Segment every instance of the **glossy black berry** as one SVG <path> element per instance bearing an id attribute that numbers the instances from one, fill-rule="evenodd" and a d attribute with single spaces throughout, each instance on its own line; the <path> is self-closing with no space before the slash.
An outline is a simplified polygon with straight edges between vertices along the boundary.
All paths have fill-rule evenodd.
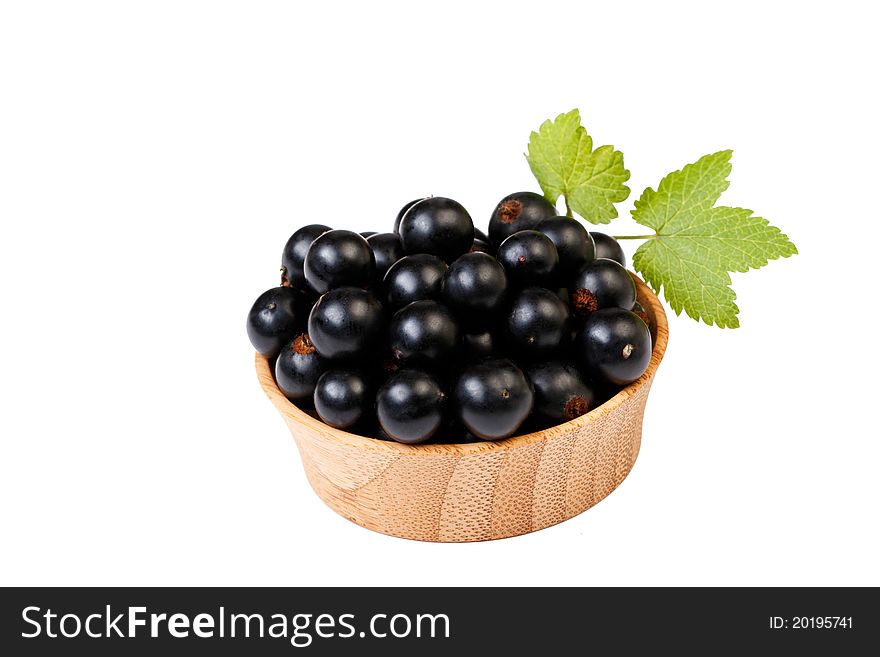
<path id="1" fill-rule="evenodd" d="M 268 290 L 259 296 L 248 313 L 247 322 L 247 334 L 254 348 L 263 355 L 270 358 L 278 354 L 286 343 L 292 340 L 302 325 L 304 320 L 299 309 L 299 296 L 295 290 L 289 287 L 281 286 Z"/>
<path id="2" fill-rule="evenodd" d="M 377 233 L 368 237 L 367 241 L 374 255 L 375 267 L 375 275 L 377 280 L 382 281 L 389 268 L 404 256 L 403 249 L 399 237 L 393 233 Z"/>
<path id="3" fill-rule="evenodd" d="M 307 287 L 303 269 L 305 257 L 312 242 L 324 233 L 331 230 L 329 226 L 318 224 L 312 224 L 303 227 L 294 232 L 285 245 L 282 255 L 282 285 L 287 284 L 300 290 Z"/>
<path id="4" fill-rule="evenodd" d="M 589 233 L 593 239 L 595 246 L 595 258 L 604 258 L 613 260 L 626 267 L 626 257 L 622 248 L 618 241 L 606 234 L 599 232 L 593 231 Z"/>
<path id="5" fill-rule="evenodd" d="M 382 336 L 384 325 L 384 311 L 380 302 L 370 293 L 361 289 L 352 287 L 342 287 L 330 291 L 321 296 L 311 311 L 308 321 L 308 331 L 311 341 L 322 356 L 331 359 L 350 359 L 367 356 L 371 351 L 376 349 Z"/>
<path id="6" fill-rule="evenodd" d="M 334 369 L 326 372 L 318 379 L 314 393 L 314 403 L 315 409 L 322 420 L 327 424 L 336 428 L 343 429 L 351 427 L 357 423 L 364 417 L 372 403 L 369 393 L 369 388 L 366 378 L 360 372 L 352 370 Z"/>
<path id="7" fill-rule="evenodd" d="M 479 240 L 490 245 L 491 241 L 485 232 L 475 226 L 474 229 L 474 234 L 475 240 Z"/>
<path id="8" fill-rule="evenodd" d="M 472 434 L 484 440 L 498 440 L 512 435 L 528 416 L 532 409 L 534 395 L 530 385 L 522 371 L 508 359 L 482 361 L 466 368 L 459 377 L 454 388 L 454 406 L 462 422 Z"/>
<path id="9" fill-rule="evenodd" d="M 567 422 L 592 410 L 595 405 L 595 395 L 591 387 L 586 383 L 576 367 L 568 363 L 553 360 L 530 365 L 525 372 L 533 387 L 535 396 L 534 411 L 546 419 L 556 423 Z"/>
<path id="10" fill-rule="evenodd" d="M 410 208 L 420 201 L 424 200 L 424 198 L 419 198 L 408 202 L 401 208 L 396 217 L 394 222 L 393 231 L 395 234 L 399 234 L 399 228 L 401 221 L 403 217 Z"/>
<path id="11" fill-rule="evenodd" d="M 356 233 L 346 230 L 332 230 L 324 233 L 314 240 L 309 248 L 304 261 L 304 272 L 306 280 L 311 288 L 319 294 L 341 287 L 350 286 L 365 287 L 371 284 L 374 276 L 375 262 L 372 250 L 366 239 Z"/>
<path id="12" fill-rule="evenodd" d="M 573 277 L 569 285 L 572 311 L 579 316 L 586 316 L 595 311 L 607 308 L 616 308 L 631 309 L 636 300 L 636 287 L 633 280 L 621 264 L 609 259 L 600 258 L 588 263 Z"/>
<path id="13" fill-rule="evenodd" d="M 505 299 L 507 290 L 507 277 L 504 269 L 498 261 L 488 254 L 476 252 L 463 255 L 451 264 L 443 279 L 441 292 L 443 300 L 457 315 L 460 320 L 469 326 L 487 326 L 493 319 L 493 314 L 500 309 Z"/>
<path id="14" fill-rule="evenodd" d="M 494 253 L 494 251 L 489 243 L 475 237 L 473 244 L 470 249 L 470 252 L 480 252 L 490 254 L 490 255 Z"/>
<path id="15" fill-rule="evenodd" d="M 449 263 L 469 250 L 473 244 L 474 236 L 473 222 L 464 207 L 454 200 L 442 197 L 431 197 L 416 203 L 405 213 L 400 223 L 399 232 L 404 251 L 408 254 L 424 253 L 434 255 Z"/>
<path id="16" fill-rule="evenodd" d="M 523 230 L 508 237 L 499 246 L 496 257 L 503 266 L 511 283 L 519 286 L 548 284 L 552 281 L 558 262 L 558 256 L 556 247 L 549 237 L 537 230 Z"/>
<path id="17" fill-rule="evenodd" d="M 287 398 L 295 402 L 312 399 L 317 381 L 329 366 L 329 361 L 319 354 L 312 343 L 307 333 L 302 333 L 284 347 L 278 356 L 275 366 L 275 376 L 278 386 Z"/>
<path id="18" fill-rule="evenodd" d="M 464 363 L 469 364 L 485 358 L 497 356 L 499 349 L 495 335 L 492 331 L 487 330 L 480 332 L 463 334 L 461 338 L 461 355 Z"/>
<path id="19" fill-rule="evenodd" d="M 378 232 L 376 231 L 363 231 L 365 232 L 360 232 L 359 234 L 366 239 L 368 239 L 372 236 L 378 234 Z"/>
<path id="20" fill-rule="evenodd" d="M 595 248 L 593 240 L 590 234 L 580 222 L 566 216 L 557 216 L 543 221 L 538 225 L 537 229 L 548 237 L 555 245 L 558 253 L 559 262 L 558 266 L 559 280 L 566 280 L 579 271 L 582 266 L 595 258 Z"/>
<path id="21" fill-rule="evenodd" d="M 389 332 L 390 350 L 395 360 L 402 366 L 426 366 L 445 365 L 455 354 L 459 341 L 459 328 L 453 314 L 444 306 L 432 300 L 421 300 L 409 304 L 395 313 L 390 323 Z"/>
<path id="22" fill-rule="evenodd" d="M 397 311 L 391 319 L 388 331 L 388 340 L 392 355 L 399 366 L 420 367 L 447 365 L 458 349 L 459 337 L 458 323 L 450 310 L 442 304 L 427 299 L 420 301 L 414 301 Z"/>
<path id="23" fill-rule="evenodd" d="M 632 311 L 641 318 L 651 330 L 652 324 L 651 319 L 646 310 L 638 301 L 632 306 Z"/>
<path id="24" fill-rule="evenodd" d="M 609 308 L 597 311 L 589 315 L 582 330 L 575 339 L 574 351 L 582 367 L 595 379 L 617 385 L 626 385 L 638 379 L 645 371 L 650 363 L 652 348 L 651 336 L 647 325 L 633 312 L 618 308 Z"/>
<path id="25" fill-rule="evenodd" d="M 391 266 L 384 278 L 383 285 L 386 302 L 391 310 L 396 310 L 414 301 L 425 299 L 436 299 L 440 297 L 442 280 L 448 268 L 447 264 L 435 256 L 424 254 L 419 254 L 404 257 Z"/>
<path id="26" fill-rule="evenodd" d="M 556 208 L 542 196 L 532 192 L 518 192 L 507 196 L 500 201 L 491 215 L 489 226 L 489 234 L 490 242 L 497 246 L 511 235 L 519 231 L 535 229 L 541 221 L 557 215 Z"/>
<path id="27" fill-rule="evenodd" d="M 386 434 L 395 440 L 404 443 L 420 443 L 430 439 L 441 426 L 443 422 L 446 397 L 437 380 L 426 372 L 412 369 L 402 369 L 388 378 L 378 391 L 376 401 L 377 415 L 382 428 Z"/>
<path id="28" fill-rule="evenodd" d="M 511 302 L 505 325 L 505 336 L 510 352 L 515 358 L 524 360 L 547 356 L 559 350 L 562 345 L 569 343 L 571 337 L 570 316 L 568 305 L 559 298 L 556 293 L 546 289 L 537 287 L 527 287 L 515 295 Z"/>

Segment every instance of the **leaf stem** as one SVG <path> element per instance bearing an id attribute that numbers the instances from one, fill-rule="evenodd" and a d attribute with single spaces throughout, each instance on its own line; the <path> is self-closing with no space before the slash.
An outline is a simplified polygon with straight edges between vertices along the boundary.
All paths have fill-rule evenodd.
<path id="1" fill-rule="evenodd" d="M 651 234 L 649 235 L 643 235 L 621 236 L 611 236 L 616 240 L 625 240 L 646 239 L 655 239 L 659 236 L 655 234 Z"/>

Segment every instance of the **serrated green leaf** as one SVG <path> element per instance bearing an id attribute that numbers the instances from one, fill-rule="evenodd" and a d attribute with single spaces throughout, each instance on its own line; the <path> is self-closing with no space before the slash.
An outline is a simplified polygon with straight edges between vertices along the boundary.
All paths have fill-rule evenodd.
<path id="1" fill-rule="evenodd" d="M 655 191 L 648 187 L 636 203 L 632 215 L 637 222 L 655 230 L 656 235 L 641 245 L 634 255 L 633 265 L 656 291 L 661 291 L 677 315 L 683 310 L 692 318 L 724 328 L 737 328 L 739 324 L 735 293 L 730 287 L 730 272 L 743 272 L 766 265 L 770 260 L 797 254 L 797 249 L 781 231 L 747 209 L 713 206 L 728 185 L 732 152 L 728 150 L 705 156 L 696 162 L 666 176 Z"/>
<path id="2" fill-rule="evenodd" d="M 619 214 L 613 204 L 628 198 L 630 190 L 624 183 L 629 179 L 630 174 L 624 165 L 622 153 L 607 145 L 593 150 L 593 141 L 581 123 L 579 111 L 575 109 L 543 123 L 537 132 L 531 132 L 528 148 L 527 160 L 546 197 L 555 205 L 561 195 L 565 197 L 567 207 L 576 212 L 588 221 L 595 224 L 608 223 Z"/>
<path id="3" fill-rule="evenodd" d="M 632 214 L 640 224 L 661 232 L 668 223 L 682 220 L 686 223 L 694 213 L 713 206 L 730 184 L 727 179 L 732 169 L 730 162 L 732 150 L 724 150 L 701 158 L 695 163 L 686 165 L 681 171 L 675 171 L 662 179 L 656 192 L 648 187 L 639 199 L 635 201 L 635 209 Z"/>

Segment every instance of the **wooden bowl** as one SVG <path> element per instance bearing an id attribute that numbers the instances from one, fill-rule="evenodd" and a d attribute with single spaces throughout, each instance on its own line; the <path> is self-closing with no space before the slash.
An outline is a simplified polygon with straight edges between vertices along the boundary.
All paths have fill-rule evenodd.
<path id="1" fill-rule="evenodd" d="M 285 420 L 299 448 L 307 478 L 318 495 L 334 511 L 363 527 L 398 537 L 437 542 L 463 542 L 496 539 L 524 534 L 551 526 L 583 512 L 610 494 L 630 472 L 640 448 L 643 413 L 652 381 L 666 348 L 668 333 L 665 311 L 654 293 L 635 275 L 639 300 L 651 320 L 654 344 L 651 362 L 645 374 L 610 400 L 583 416 L 549 429 L 500 441 L 475 444 L 449 444 L 407 445 L 359 436 L 329 427 L 292 404 L 277 387 L 268 360 L 257 353 L 256 367 L 261 386 Z"/>

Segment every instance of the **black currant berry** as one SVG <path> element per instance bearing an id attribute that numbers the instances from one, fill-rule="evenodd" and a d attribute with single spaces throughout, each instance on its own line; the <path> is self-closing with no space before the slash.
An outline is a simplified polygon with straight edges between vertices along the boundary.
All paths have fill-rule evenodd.
<path id="1" fill-rule="evenodd" d="M 307 333 L 302 333 L 282 349 L 275 364 L 275 375 L 278 386 L 288 399 L 295 402 L 305 400 L 311 401 L 318 378 L 325 372 L 329 364 L 327 360 L 318 354 Z"/>
<path id="2" fill-rule="evenodd" d="M 375 262 L 375 276 L 377 281 L 382 281 L 389 268 L 404 256 L 403 250 L 399 237 L 393 233 L 378 233 L 367 237 L 367 241 L 373 253 Z"/>
<path id="3" fill-rule="evenodd" d="M 465 368 L 454 387 L 454 406 L 461 420 L 472 434 L 484 440 L 498 440 L 512 435 L 528 416 L 532 409 L 534 396 L 530 385 L 522 371 L 508 359 L 485 360 Z"/>
<path id="4" fill-rule="evenodd" d="M 378 346 L 382 336 L 384 324 L 384 311 L 380 302 L 370 293 L 361 289 L 352 287 L 342 287 L 330 291 L 321 296 L 311 311 L 308 321 L 308 333 L 312 342 L 319 353 L 327 359 L 349 359 L 366 356 Z"/>
<path id="5" fill-rule="evenodd" d="M 393 231 L 395 234 L 399 234 L 399 227 L 402 219 L 406 212 L 417 203 L 426 199 L 422 198 L 418 198 L 420 199 L 415 199 L 407 203 L 401 208 L 396 217 L 394 222 Z"/>
<path id="6" fill-rule="evenodd" d="M 403 369 L 388 378 L 377 393 L 376 405 L 378 418 L 384 432 L 396 441 L 410 444 L 423 442 L 431 438 L 443 422 L 443 413 L 446 399 L 445 395 L 436 379 L 427 373 L 412 369 Z"/>
<path id="7" fill-rule="evenodd" d="M 335 288 L 348 286 L 367 287 L 372 283 L 375 269 L 375 261 L 372 250 L 366 239 L 356 233 L 346 230 L 332 230 L 324 233 L 313 241 L 306 255 L 303 268 L 306 280 L 314 291 L 321 294 Z"/>
<path id="8" fill-rule="evenodd" d="M 400 223 L 399 232 L 404 251 L 408 254 L 426 253 L 437 256 L 447 262 L 451 262 L 471 248 L 474 238 L 474 229 L 472 219 L 463 206 L 454 200 L 442 197 L 431 197 L 412 206 L 404 215 Z"/>
<path id="9" fill-rule="evenodd" d="M 552 291 L 537 287 L 528 287 L 519 292 L 512 300 L 505 323 L 505 337 L 510 351 L 516 358 L 525 360 L 548 356 L 558 350 L 561 345 L 569 343 L 571 336 L 570 313 L 567 305 Z"/>
<path id="10" fill-rule="evenodd" d="M 350 370 L 334 369 L 328 371 L 321 375 L 316 384 L 314 392 L 314 403 L 315 409 L 322 420 L 327 424 L 336 428 L 345 429 L 353 426 L 363 418 L 371 405 L 367 380 L 361 372 Z"/>
<path id="11" fill-rule="evenodd" d="M 463 255 L 451 264 L 443 279 L 442 286 L 442 298 L 457 315 L 461 321 L 470 327 L 489 325 L 493 319 L 493 315 L 503 304 L 507 290 L 507 279 L 504 268 L 497 260 L 488 254 L 476 252 Z"/>
<path id="12" fill-rule="evenodd" d="M 559 261 L 556 247 L 549 237 L 535 230 L 523 230 L 506 238 L 498 248 L 497 259 L 505 268 L 509 281 L 513 284 L 521 286 L 532 285 L 539 285 L 551 282 Z"/>
<path id="13" fill-rule="evenodd" d="M 312 224 L 303 227 L 294 232 L 285 245 L 282 255 L 282 285 L 288 285 L 302 290 L 307 287 L 303 269 L 304 259 L 312 242 L 324 233 L 331 230 L 329 226 L 318 224 Z"/>
<path id="14" fill-rule="evenodd" d="M 633 312 L 618 308 L 609 308 L 591 313 L 587 318 L 584 327 L 575 340 L 574 351 L 581 365 L 591 376 L 597 380 L 617 385 L 627 385 L 640 377 L 648 367 L 651 358 L 652 346 L 651 336 L 647 325 Z"/>
<path id="15" fill-rule="evenodd" d="M 379 423 L 369 435 L 373 438 L 381 441 L 390 442 L 394 442 L 394 441 L 381 426 Z"/>
<path id="16" fill-rule="evenodd" d="M 461 339 L 462 357 L 463 361 L 468 364 L 497 355 L 498 351 L 498 346 L 496 343 L 496 339 L 492 332 L 487 330 L 482 332 L 464 334 Z"/>
<path id="17" fill-rule="evenodd" d="M 489 243 L 475 237 L 473 244 L 470 249 L 470 252 L 479 252 L 486 253 L 492 255 L 494 252 L 490 244 Z"/>
<path id="18" fill-rule="evenodd" d="M 528 230 L 535 229 L 541 221 L 558 215 L 553 205 L 542 196 L 532 192 L 517 192 L 507 196 L 499 202 L 491 216 L 489 224 L 489 241 L 497 246 L 511 235 L 522 230 Z"/>
<path id="19" fill-rule="evenodd" d="M 593 239 L 595 246 L 595 258 L 604 258 L 613 260 L 626 267 L 626 258 L 623 250 L 618 241 L 606 234 L 599 232 L 593 231 L 589 233 Z"/>
<path id="20" fill-rule="evenodd" d="M 365 232 L 360 232 L 359 234 L 366 239 L 368 239 L 372 236 L 378 234 L 378 232 L 376 231 L 363 231 Z"/>
<path id="21" fill-rule="evenodd" d="M 475 226 L 474 231 L 475 240 L 480 240 L 485 243 L 490 244 L 491 242 L 489 238 L 485 232 Z"/>
<path id="22" fill-rule="evenodd" d="M 641 318 L 650 329 L 652 325 L 651 320 L 647 312 L 643 306 L 637 301 L 633 304 L 632 311 Z"/>
<path id="23" fill-rule="evenodd" d="M 583 265 L 595 258 L 595 248 L 593 240 L 586 228 L 579 222 L 569 217 L 558 216 L 544 220 L 538 225 L 537 229 L 548 237 L 556 247 L 559 259 L 558 271 L 560 280 L 566 280 L 578 272 Z"/>
<path id="24" fill-rule="evenodd" d="M 389 332 L 389 342 L 392 355 L 401 366 L 427 366 L 444 364 L 455 354 L 459 340 L 459 330 L 455 319 L 450 311 L 444 306 L 432 300 L 421 300 L 409 304 L 395 313 L 390 323 Z"/>
<path id="25" fill-rule="evenodd" d="M 396 310 L 414 301 L 425 299 L 435 299 L 440 297 L 441 284 L 448 267 L 446 263 L 435 256 L 424 254 L 418 254 L 404 257 L 392 265 L 386 274 L 383 283 L 386 301 L 391 310 Z"/>
<path id="26" fill-rule="evenodd" d="M 247 334 L 254 348 L 263 355 L 270 358 L 278 354 L 286 343 L 293 339 L 303 323 L 304 317 L 300 311 L 300 296 L 293 288 L 281 286 L 268 290 L 259 296 L 249 312 L 247 319 Z"/>
<path id="27" fill-rule="evenodd" d="M 569 421 L 587 413 L 595 407 L 595 393 L 584 381 L 577 368 L 570 364 L 557 361 L 550 361 L 534 364 L 527 368 L 526 373 L 534 389 L 535 398 L 534 411 L 555 424 Z"/>
<path id="28" fill-rule="evenodd" d="M 575 275 L 569 285 L 572 311 L 579 316 L 586 316 L 595 311 L 607 308 L 616 308 L 631 309 L 636 300 L 636 287 L 633 280 L 623 266 L 614 260 L 600 258 L 588 263 Z"/>

